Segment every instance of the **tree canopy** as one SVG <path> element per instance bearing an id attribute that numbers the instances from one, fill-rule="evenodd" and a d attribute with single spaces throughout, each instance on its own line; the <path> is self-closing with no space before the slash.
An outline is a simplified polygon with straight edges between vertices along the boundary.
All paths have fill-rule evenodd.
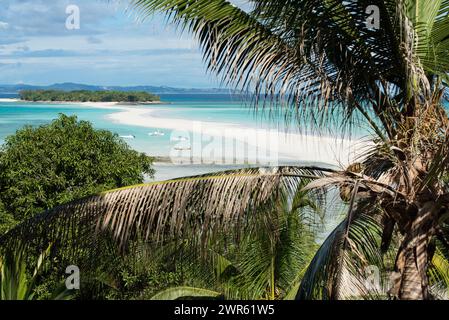
<path id="1" fill-rule="evenodd" d="M 73 91 L 51 90 L 24 90 L 19 93 L 21 100 L 32 101 L 52 101 L 75 102 L 145 102 L 160 101 L 159 97 L 150 93 L 142 91 L 131 91 L 127 92 L 121 91 L 93 91 L 83 90 Z"/>
<path id="2" fill-rule="evenodd" d="M 5 144 L 0 148 L 0 203 L 3 203 L 5 210 L 17 220 L 31 217 L 36 214 L 64 203 L 106 190 L 142 183 L 145 175 L 153 175 L 152 159 L 146 155 L 133 150 L 121 139 L 117 135 L 105 130 L 95 130 L 89 122 L 77 120 L 76 116 L 61 116 L 50 124 L 37 127 L 27 126 L 17 131 L 15 135 L 7 137 Z M 10 221 L 10 217 L 4 216 L 5 220 Z"/>

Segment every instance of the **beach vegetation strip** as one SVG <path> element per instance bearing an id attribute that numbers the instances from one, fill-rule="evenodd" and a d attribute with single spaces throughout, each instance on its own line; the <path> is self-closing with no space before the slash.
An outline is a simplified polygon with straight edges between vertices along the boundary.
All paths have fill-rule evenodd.
<path id="1" fill-rule="evenodd" d="M 51 90 L 25 90 L 20 91 L 19 95 L 22 100 L 35 102 L 40 101 L 51 102 L 127 102 L 131 103 L 144 102 L 156 102 L 160 101 L 160 97 L 151 93 L 143 91 L 95 91 L 81 90 L 73 91 Z"/>

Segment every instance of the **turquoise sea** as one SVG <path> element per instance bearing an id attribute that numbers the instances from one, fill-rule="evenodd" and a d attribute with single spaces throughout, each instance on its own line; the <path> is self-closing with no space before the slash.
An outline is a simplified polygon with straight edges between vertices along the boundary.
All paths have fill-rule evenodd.
<path id="1" fill-rule="evenodd" d="M 121 110 L 102 109 L 72 104 L 57 104 L 18 102 L 0 102 L 0 145 L 4 143 L 6 137 L 25 125 L 39 126 L 50 122 L 61 113 L 68 115 L 75 115 L 81 120 L 91 121 L 95 128 L 109 130 L 123 137 L 126 142 L 134 149 L 149 155 L 168 159 L 170 152 L 177 143 L 169 140 L 173 129 L 161 129 L 115 123 L 108 116 Z M 263 110 L 256 110 L 250 106 L 250 103 L 241 96 L 225 94 L 175 94 L 171 95 L 161 95 L 161 99 L 165 104 L 140 106 L 138 108 L 150 108 L 152 117 L 164 119 L 177 119 L 210 122 L 224 123 L 246 128 L 283 129 L 284 119 L 281 115 L 275 116 Z M 154 180 L 161 180 L 222 170 L 239 168 L 248 165 L 174 164 L 167 162 L 159 161 L 155 165 L 157 172 Z M 290 159 L 284 159 L 280 156 L 279 164 L 298 164 Z M 156 131 L 161 132 L 165 135 L 152 136 L 148 134 Z M 0 98 L 16 98 L 12 95 L 0 96 Z M 298 127 L 293 124 L 289 127 Z"/>
<path id="2" fill-rule="evenodd" d="M 132 136 L 136 138 L 124 140 L 134 149 L 157 157 L 168 157 L 170 149 L 174 145 L 170 140 L 171 129 L 156 129 L 113 123 L 107 116 L 120 110 L 102 109 L 66 104 L 27 103 L 21 102 L 0 102 L 0 144 L 3 144 L 6 137 L 25 125 L 39 126 L 50 122 L 61 113 L 68 115 L 75 115 L 81 120 L 90 121 L 96 128 L 109 130 L 121 136 Z M 155 117 L 201 121 L 217 121 L 249 127 L 258 125 L 267 128 L 273 128 L 278 124 L 264 112 L 254 110 L 239 96 L 215 94 L 206 95 L 192 94 L 187 95 L 179 94 L 177 95 L 161 95 L 162 100 L 165 104 L 138 107 L 153 109 Z M 168 163 L 156 163 L 157 173 L 155 179 L 159 180 L 182 176 L 197 174 L 234 168 L 243 166 L 205 165 L 172 165 Z M 157 130 L 163 132 L 164 136 L 153 137 L 148 134 Z M 10 99 L 15 96 L 5 96 Z"/>
<path id="3" fill-rule="evenodd" d="M 89 120 L 96 128 L 106 129 L 123 136 L 134 135 L 136 139 L 126 140 L 134 149 L 156 156 L 164 156 L 168 155 L 167 135 L 158 139 L 149 139 L 148 134 L 153 129 L 118 124 L 107 119 L 107 115 L 118 111 L 106 109 L 91 108 L 74 104 L 55 104 L 12 102 L 0 102 L 0 145 L 6 137 L 25 125 L 37 126 L 48 123 L 62 113 L 68 115 L 75 115 L 81 120 Z M 139 108 L 150 108 L 157 111 L 155 115 L 165 118 L 181 118 L 203 121 L 214 119 L 236 123 L 251 123 L 254 118 L 250 109 L 245 107 L 240 100 L 233 100 L 231 96 L 223 95 L 168 95 L 161 98 L 168 104 L 145 106 Z"/>

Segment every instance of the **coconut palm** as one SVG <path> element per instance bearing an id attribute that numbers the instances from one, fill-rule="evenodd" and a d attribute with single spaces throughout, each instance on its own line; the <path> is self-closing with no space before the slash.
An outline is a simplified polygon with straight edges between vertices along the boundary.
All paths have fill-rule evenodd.
<path id="1" fill-rule="evenodd" d="M 286 118 L 307 124 L 310 130 L 322 131 L 338 124 L 343 133 L 351 133 L 355 125 L 369 125 L 371 142 L 357 162 L 341 170 L 324 170 L 320 168 L 281 168 L 269 171 L 255 169 L 182 179 L 114 191 L 91 197 L 51 210 L 15 229 L 3 239 L 3 243 L 16 236 L 28 238 L 30 246 L 41 247 L 49 241 L 59 242 L 61 248 L 72 248 L 71 254 L 88 241 L 95 244 L 99 234 L 106 233 L 114 238 L 125 251 L 128 242 L 138 234 L 148 241 L 162 242 L 168 239 L 192 238 L 203 248 L 218 234 L 248 227 L 248 217 L 260 216 L 261 208 L 273 202 L 280 190 L 288 190 L 305 179 L 314 179 L 306 189 L 326 193 L 339 188 L 342 200 L 347 204 L 346 216 L 325 241 L 307 271 L 298 293 L 298 298 L 345 298 L 344 283 L 351 277 L 343 277 L 352 260 L 359 269 L 369 260 L 360 258 L 366 253 L 381 262 L 383 253 L 395 248 L 394 280 L 388 293 L 390 297 L 400 299 L 432 299 L 429 283 L 429 270 L 436 246 L 448 249 L 449 245 L 447 224 L 449 197 L 446 179 L 449 165 L 449 123 L 443 104 L 448 83 L 449 61 L 449 0 L 270 0 L 248 1 L 250 5 L 245 11 L 225 0 L 133 0 L 133 5 L 141 17 L 161 12 L 182 29 L 193 33 L 199 42 L 208 68 L 221 77 L 224 83 L 252 93 L 255 106 L 283 112 Z M 380 235 L 351 241 L 348 235 L 367 220 L 378 225 Z M 68 244 L 60 239 L 71 239 Z"/>

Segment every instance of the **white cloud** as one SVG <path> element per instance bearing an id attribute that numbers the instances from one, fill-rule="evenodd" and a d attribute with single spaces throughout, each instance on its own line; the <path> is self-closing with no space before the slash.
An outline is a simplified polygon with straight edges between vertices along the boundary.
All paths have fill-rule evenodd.
<path id="1" fill-rule="evenodd" d="M 1 21 L 0 22 L 0 30 L 5 30 L 9 28 L 9 23 Z"/>
<path id="2" fill-rule="evenodd" d="M 205 75 L 205 68 L 195 40 L 187 33 L 181 33 L 165 23 L 165 18 L 159 15 L 150 20 L 135 19 L 136 11 L 126 11 L 125 0 L 75 0 L 53 0 L 50 5 L 48 0 L 0 0 L 0 48 L 1 62 L 0 83 L 11 83 L 23 80 L 28 83 L 47 84 L 58 82 L 82 82 L 94 84 L 117 85 L 146 84 L 191 87 L 203 87 L 212 86 L 212 80 Z M 81 29 L 73 31 L 65 28 L 66 15 L 65 10 L 66 5 L 74 2 L 79 5 L 81 12 Z M 3 28 L 8 28 L 8 32 L 1 32 Z"/>

